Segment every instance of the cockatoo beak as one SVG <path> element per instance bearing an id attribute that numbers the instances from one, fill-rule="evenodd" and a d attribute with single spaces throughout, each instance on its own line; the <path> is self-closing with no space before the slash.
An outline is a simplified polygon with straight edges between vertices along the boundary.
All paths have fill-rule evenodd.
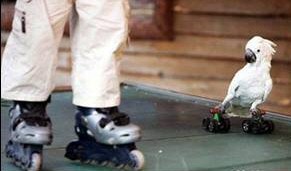
<path id="1" fill-rule="evenodd" d="M 246 49 L 245 56 L 245 61 L 248 63 L 254 63 L 256 60 L 257 59 L 255 53 L 250 49 Z"/>

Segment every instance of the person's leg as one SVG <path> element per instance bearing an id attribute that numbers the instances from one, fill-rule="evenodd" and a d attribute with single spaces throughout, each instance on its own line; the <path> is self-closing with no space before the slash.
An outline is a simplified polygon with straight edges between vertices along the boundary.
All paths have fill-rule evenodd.
<path id="1" fill-rule="evenodd" d="M 30 1 L 18 0 L 15 6 L 15 14 L 13 22 L 13 28 L 7 42 L 3 55 L 1 71 L 1 97 L 5 99 L 25 101 L 44 101 L 47 99 L 54 87 L 53 79 L 56 67 L 57 59 L 57 49 L 62 36 L 65 23 L 71 7 L 71 3 L 66 0 L 34 0 Z"/>
<path id="2" fill-rule="evenodd" d="M 76 0 L 76 12 L 72 18 L 72 25 L 71 29 L 73 64 L 73 81 L 72 79 L 74 97 L 73 101 L 74 105 L 90 107 L 107 107 L 118 106 L 120 102 L 119 68 L 119 62 L 121 49 L 124 47 L 127 40 L 128 32 L 128 24 L 129 6 L 127 0 L 99 0 L 98 2 L 90 0 Z"/>
<path id="3" fill-rule="evenodd" d="M 57 56 L 57 48 L 62 36 L 64 26 L 71 7 L 71 4 L 66 0 L 32 0 L 30 1 L 18 0 L 15 7 L 15 15 L 13 23 L 13 28 L 5 48 L 2 61 L 1 80 L 1 97 L 9 100 L 13 100 L 13 105 L 9 112 L 10 120 L 11 118 L 10 127 L 11 136 L 5 150 L 7 156 L 13 160 L 17 166 L 34 171 L 41 171 L 42 155 L 42 145 L 49 145 L 52 141 L 52 137 L 51 122 L 46 112 L 46 107 L 49 101 L 49 96 L 53 88 L 53 78 L 56 66 Z"/>
<path id="4" fill-rule="evenodd" d="M 97 1 L 87 0 L 77 0 L 74 12 L 72 18 L 72 29 L 71 33 L 72 37 L 73 71 L 73 103 L 77 106 L 77 110 L 75 130 L 80 140 L 71 142 L 66 149 L 66 157 L 73 160 L 90 161 L 94 161 L 98 163 L 106 163 L 110 162 L 119 167 L 122 167 L 127 165 L 136 169 L 141 169 L 144 164 L 144 158 L 142 153 L 136 149 L 135 142 L 141 138 L 139 127 L 129 122 L 129 117 L 125 114 L 119 112 L 118 107 L 120 103 L 119 66 L 119 60 L 121 51 L 127 41 L 128 29 L 128 13 L 129 11 L 128 0 L 101 0 Z"/>

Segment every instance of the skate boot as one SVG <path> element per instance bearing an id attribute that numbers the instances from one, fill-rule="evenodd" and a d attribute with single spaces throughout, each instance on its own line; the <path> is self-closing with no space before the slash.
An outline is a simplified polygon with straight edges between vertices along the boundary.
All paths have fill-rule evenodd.
<path id="1" fill-rule="evenodd" d="M 139 127 L 130 123 L 129 117 L 125 114 L 119 112 L 117 107 L 109 108 L 90 108 L 78 107 L 78 111 L 76 115 L 76 120 L 75 131 L 79 139 L 70 143 L 67 147 L 65 157 L 66 157 L 72 160 L 78 160 L 84 163 L 89 163 L 93 162 L 100 165 L 105 165 L 110 164 L 118 168 L 128 167 L 135 170 L 139 170 L 143 168 L 144 162 L 144 155 L 136 148 L 135 143 L 137 141 L 141 138 Z"/>
<path id="2" fill-rule="evenodd" d="M 264 117 L 263 117 L 266 113 L 265 111 L 258 109 L 256 110 L 251 110 L 250 112 L 252 116 L 250 119 L 247 119 L 242 122 L 242 130 L 247 133 L 260 134 L 268 133 L 272 133 L 274 129 L 274 125 L 273 121 L 264 119 Z"/>
<path id="3" fill-rule="evenodd" d="M 10 128 L 11 135 L 10 139 L 7 144 L 5 149 L 7 157 L 12 159 L 15 165 L 25 170 L 30 171 L 40 171 L 42 164 L 42 153 L 43 145 L 50 145 L 52 141 L 51 121 L 50 120 L 46 113 L 46 108 L 48 101 L 42 102 L 34 102 L 14 101 L 13 105 L 9 113 L 11 119 Z"/>
<path id="4" fill-rule="evenodd" d="M 210 110 L 211 116 L 209 117 L 204 118 L 202 122 L 202 127 L 206 130 L 210 132 L 217 133 L 227 133 L 230 129 L 230 119 L 228 118 L 227 117 L 225 113 L 218 108 L 216 107 L 211 109 Z"/>

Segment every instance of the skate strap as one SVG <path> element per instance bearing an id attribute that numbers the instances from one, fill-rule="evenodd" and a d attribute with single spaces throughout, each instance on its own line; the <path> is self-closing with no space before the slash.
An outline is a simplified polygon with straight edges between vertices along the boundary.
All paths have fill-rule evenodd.
<path id="1" fill-rule="evenodd" d="M 112 113 L 108 115 L 107 116 L 106 114 L 107 118 L 102 118 L 100 121 L 100 125 L 101 127 L 105 127 L 106 125 L 112 121 L 113 121 L 115 125 L 120 126 L 128 125 L 130 122 L 130 118 L 125 113 L 115 112 L 113 113 Z"/>
<path id="2" fill-rule="evenodd" d="M 112 113 L 110 116 L 111 120 L 113 120 L 115 124 L 119 126 L 128 125 L 130 121 L 130 118 L 125 113 L 115 112 L 116 113 Z"/>
<path id="3" fill-rule="evenodd" d="M 25 122 L 27 125 L 32 126 L 36 126 L 45 127 L 52 123 L 51 122 L 50 118 L 47 117 L 45 118 L 38 116 L 19 116 L 21 117 L 17 117 L 14 121 L 12 127 L 13 130 L 15 130 L 18 125 L 22 122 Z"/>

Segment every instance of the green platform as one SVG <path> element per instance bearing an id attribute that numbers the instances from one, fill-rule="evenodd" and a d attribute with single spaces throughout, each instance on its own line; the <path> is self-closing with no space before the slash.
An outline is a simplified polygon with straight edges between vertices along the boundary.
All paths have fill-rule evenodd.
<path id="1" fill-rule="evenodd" d="M 275 122 L 276 128 L 274 133 L 270 135 L 251 135 L 243 133 L 240 127 L 241 119 L 232 119 L 232 127 L 230 133 L 226 134 L 211 134 L 201 129 L 201 120 L 207 114 L 210 107 L 216 104 L 216 102 L 201 98 L 188 96 L 161 90 L 138 86 L 123 86 L 122 101 L 121 110 L 129 114 L 132 121 L 141 126 L 143 133 L 143 139 L 137 143 L 138 148 L 145 154 L 146 162 L 145 170 L 150 171 L 220 171 L 291 171 L 291 118 L 273 114 L 267 115 Z M 71 161 L 64 158 L 64 150 L 67 143 L 76 137 L 73 132 L 74 116 L 74 107 L 71 103 L 72 94 L 68 92 L 62 93 L 55 93 L 52 98 L 52 102 L 49 108 L 49 113 L 53 122 L 54 134 L 54 142 L 51 146 L 45 147 L 44 154 L 44 162 L 43 171 L 109 171 L 116 169 L 97 166 L 79 164 Z M 9 106 L 9 102 L 1 101 L 1 171 L 19 171 L 5 157 L 4 150 L 4 146 L 8 138 L 8 118 L 7 114 Z"/>

